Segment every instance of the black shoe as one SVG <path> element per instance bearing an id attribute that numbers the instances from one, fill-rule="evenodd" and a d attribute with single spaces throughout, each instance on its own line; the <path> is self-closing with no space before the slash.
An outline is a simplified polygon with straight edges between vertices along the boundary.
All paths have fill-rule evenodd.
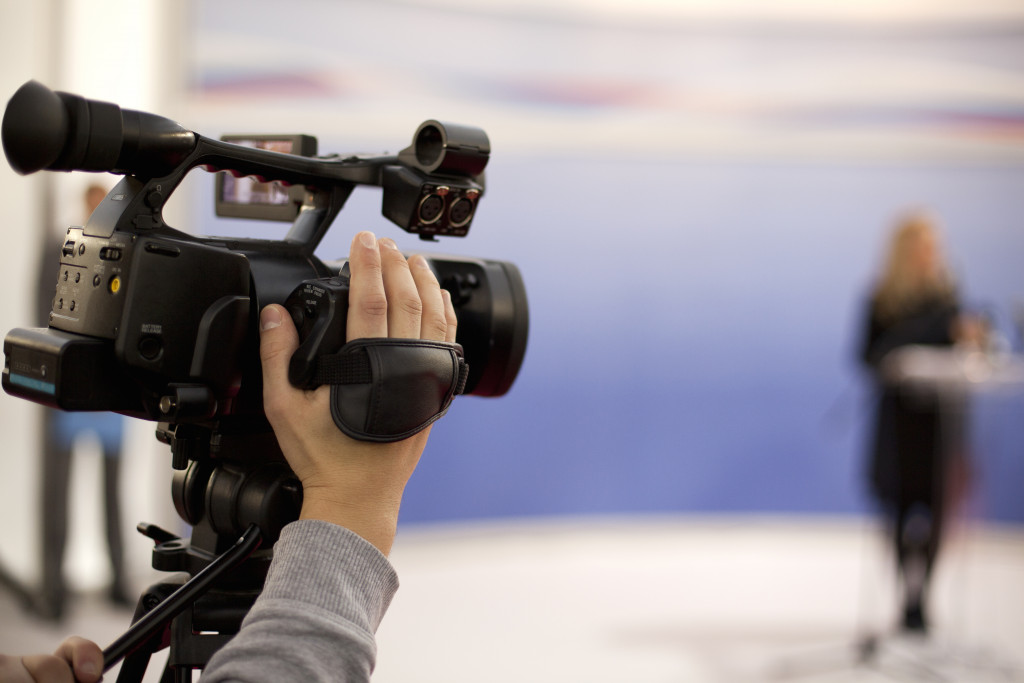
<path id="1" fill-rule="evenodd" d="M 905 607 L 903 619 L 903 630 L 910 633 L 923 634 L 927 633 L 927 625 L 923 610 L 920 604 L 912 604 Z"/>

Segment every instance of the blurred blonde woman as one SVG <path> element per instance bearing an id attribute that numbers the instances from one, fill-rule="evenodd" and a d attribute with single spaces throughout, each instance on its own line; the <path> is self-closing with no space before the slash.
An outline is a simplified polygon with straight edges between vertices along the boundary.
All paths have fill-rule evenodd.
<path id="1" fill-rule="evenodd" d="M 871 293 L 861 357 L 873 374 L 878 398 L 869 464 L 869 478 L 873 494 L 889 518 L 903 592 L 902 627 L 908 631 L 924 633 L 927 629 L 926 600 L 929 581 L 938 556 L 952 471 L 965 472 L 964 402 L 936 392 L 913 391 L 884 382 L 879 368 L 888 353 L 907 345 L 951 346 L 959 341 L 974 340 L 980 334 L 978 324 L 961 314 L 957 288 L 943 255 L 936 219 L 926 211 L 911 211 L 900 217 L 893 231 L 883 269 Z"/>

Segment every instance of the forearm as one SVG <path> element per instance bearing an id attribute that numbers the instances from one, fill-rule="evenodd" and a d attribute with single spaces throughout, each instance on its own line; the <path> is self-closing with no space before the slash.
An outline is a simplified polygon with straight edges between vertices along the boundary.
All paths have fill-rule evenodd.
<path id="1" fill-rule="evenodd" d="M 386 557 L 390 552 L 396 532 L 401 498 L 401 492 L 391 499 L 383 502 L 378 499 L 363 501 L 356 499 L 336 499 L 331 496 L 316 497 L 307 495 L 303 503 L 299 519 L 308 520 L 321 520 L 350 530 L 377 548 Z"/>
<path id="2" fill-rule="evenodd" d="M 301 520 L 286 527 L 275 549 L 275 555 L 263 592 L 245 620 L 239 634 L 212 658 L 202 679 L 204 683 L 222 681 L 302 680 L 311 683 L 318 681 L 367 681 L 373 669 L 376 656 L 374 634 L 398 586 L 397 576 L 385 557 L 364 539 L 351 531 L 323 521 Z"/>

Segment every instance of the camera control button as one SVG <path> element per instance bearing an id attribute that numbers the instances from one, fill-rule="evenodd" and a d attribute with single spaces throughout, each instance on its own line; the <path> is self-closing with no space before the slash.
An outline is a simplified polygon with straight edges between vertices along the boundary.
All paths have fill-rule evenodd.
<path id="1" fill-rule="evenodd" d="M 100 259 L 103 260 L 116 261 L 121 259 L 122 255 L 122 249 L 115 247 L 103 247 L 100 251 Z"/>
<path id="2" fill-rule="evenodd" d="M 148 192 L 144 200 L 145 204 L 151 209 L 156 209 L 163 205 L 164 201 L 164 195 L 159 191 L 153 190 Z"/>
<path id="3" fill-rule="evenodd" d="M 141 356 L 146 359 L 152 361 L 157 359 L 162 354 L 162 342 L 159 337 L 151 335 L 146 335 L 139 340 L 138 349 Z"/>
<path id="4" fill-rule="evenodd" d="M 302 306 L 293 305 L 288 307 L 288 311 L 296 328 L 297 329 L 301 329 L 305 319 L 305 315 Z"/>

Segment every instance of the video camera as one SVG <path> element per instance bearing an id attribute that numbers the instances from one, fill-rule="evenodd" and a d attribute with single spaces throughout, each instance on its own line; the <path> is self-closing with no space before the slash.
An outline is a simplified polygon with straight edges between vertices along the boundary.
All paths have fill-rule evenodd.
<path id="1" fill-rule="evenodd" d="M 427 121 L 418 128 L 409 147 L 392 156 L 316 156 L 316 140 L 309 136 L 244 136 L 218 141 L 185 129 L 168 119 L 49 89 L 30 80 L 9 101 L 2 123 L 2 146 L 13 169 L 23 175 L 41 170 L 110 172 L 125 175 L 82 226 L 66 230 L 48 328 L 11 330 L 4 340 L 3 390 L 63 410 L 104 410 L 158 422 L 156 436 L 171 447 L 175 472 L 171 494 L 180 517 L 193 527 L 189 540 L 149 524 L 138 529 L 154 540 L 153 568 L 178 574 L 150 587 L 140 598 L 132 628 L 103 652 L 106 669 L 125 657 L 119 680 L 141 680 L 152 653 L 170 645 L 166 672 L 201 668 L 236 630 L 261 589 L 273 554 L 271 547 L 284 525 L 298 517 L 302 488 L 285 461 L 263 412 L 257 324 L 260 310 L 269 303 L 284 304 L 295 320 L 301 341 L 288 373 L 294 385 L 310 387 L 312 366 L 344 345 L 348 287 L 347 262 L 322 262 L 313 252 L 357 184 L 381 187 L 385 217 L 426 240 L 467 234 L 482 196 L 490 146 L 485 132 L 477 128 Z M 458 320 L 458 373 L 451 392 L 500 397 L 512 386 L 524 358 L 528 329 L 527 299 L 519 269 L 507 261 L 430 255 L 426 258 L 442 286 L 450 291 Z M 194 236 L 166 225 L 161 210 L 188 172 L 198 167 L 217 173 L 217 215 L 291 221 L 283 240 Z M 398 346 L 412 340 L 381 340 Z"/>
<path id="2" fill-rule="evenodd" d="M 104 171 L 126 175 L 82 226 L 67 229 L 48 329 L 13 329 L 4 340 L 3 388 L 9 393 L 64 410 L 108 410 L 135 417 L 179 424 L 263 413 L 257 327 L 258 313 L 267 303 L 284 303 L 312 284 L 345 273 L 345 261 L 324 263 L 313 252 L 357 184 L 382 187 L 384 216 L 422 239 L 467 235 L 484 189 L 484 171 L 491 150 L 486 134 L 479 128 L 428 121 L 418 127 L 411 145 L 394 156 L 315 156 L 316 140 L 309 136 L 236 136 L 233 142 L 206 138 L 165 118 L 49 89 L 31 80 L 11 97 L 2 124 L 3 147 L 11 166 L 22 175 L 44 170 Z M 443 287 L 451 292 L 459 322 L 458 335 L 470 370 L 464 393 L 498 397 L 510 389 L 524 357 L 528 326 L 525 289 L 518 269 L 507 261 L 435 256 L 427 258 Z M 192 236 L 166 225 L 161 209 L 187 173 L 197 167 L 218 172 L 218 215 L 293 221 L 284 240 L 237 239 Z M 309 315 L 326 315 L 329 307 L 305 307 L 296 295 L 289 306 L 300 330 L 311 328 Z M 334 337 L 344 341 L 344 314 L 331 321 Z M 306 355 L 336 351 L 305 348 Z"/>

